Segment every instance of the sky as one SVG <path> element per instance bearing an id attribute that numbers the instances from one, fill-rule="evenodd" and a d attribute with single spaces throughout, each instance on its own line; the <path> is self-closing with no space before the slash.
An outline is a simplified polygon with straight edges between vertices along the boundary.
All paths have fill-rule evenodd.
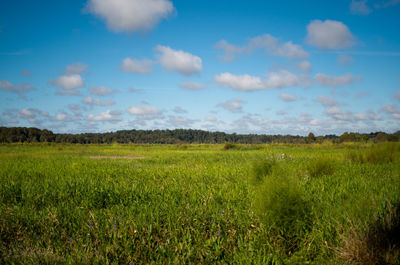
<path id="1" fill-rule="evenodd" d="M 383 131 L 390 133 L 400 130 L 400 0 L 345 0 L 325 1 L 204 0 L 1 0 L 0 6 L 0 126 L 13 127 L 35 127 L 61 133 L 103 132 L 134 129 L 173 129 L 178 128 L 241 133 L 307 135 L 310 131 L 317 135 L 338 134 L 348 131 L 364 133 Z"/>

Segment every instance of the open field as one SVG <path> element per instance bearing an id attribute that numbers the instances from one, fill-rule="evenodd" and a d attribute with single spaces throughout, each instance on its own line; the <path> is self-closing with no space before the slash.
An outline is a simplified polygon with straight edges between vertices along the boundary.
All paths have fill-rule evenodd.
<path id="1" fill-rule="evenodd" d="M 14 144 L 0 145 L 0 263 L 33 264 L 247 264 L 400 264 L 400 146 L 397 142 L 377 145 L 229 145 L 227 150 L 223 145 L 81 145 L 59 144 Z"/>

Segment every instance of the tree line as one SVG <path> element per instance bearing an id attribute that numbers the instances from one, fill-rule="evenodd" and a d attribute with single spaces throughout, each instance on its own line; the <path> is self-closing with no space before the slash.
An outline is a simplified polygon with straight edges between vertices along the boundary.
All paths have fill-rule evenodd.
<path id="1" fill-rule="evenodd" d="M 162 130 L 122 130 L 114 132 L 98 133 L 64 134 L 56 134 L 49 130 L 44 129 L 21 127 L 0 127 L 0 143 L 33 142 L 47 142 L 66 143 L 89 144 L 131 143 L 144 144 L 180 144 L 197 143 L 220 144 L 226 143 L 245 144 L 286 143 L 306 144 L 309 143 L 321 143 L 328 141 L 333 143 L 354 142 L 374 142 L 399 141 L 400 137 L 400 131 L 390 134 L 383 132 L 379 132 L 364 134 L 350 132 L 346 132 L 339 136 L 335 135 L 316 136 L 310 132 L 308 136 L 290 135 L 241 134 L 218 132 L 212 132 L 200 130 L 186 129 Z"/>

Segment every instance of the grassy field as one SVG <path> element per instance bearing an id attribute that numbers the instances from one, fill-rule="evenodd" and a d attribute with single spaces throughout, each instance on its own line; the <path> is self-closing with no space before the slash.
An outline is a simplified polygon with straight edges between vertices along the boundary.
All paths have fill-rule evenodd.
<path id="1" fill-rule="evenodd" d="M 226 150 L 223 145 L 101 145 L 21 144 L 0 145 L 0 263 L 11 264 L 347 264 L 400 264 L 400 145 L 392 143 L 377 145 L 228 145 Z"/>

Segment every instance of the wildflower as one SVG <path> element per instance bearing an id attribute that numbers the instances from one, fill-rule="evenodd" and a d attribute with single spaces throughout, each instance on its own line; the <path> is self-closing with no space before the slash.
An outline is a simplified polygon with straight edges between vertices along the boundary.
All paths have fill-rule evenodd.
<path id="1" fill-rule="evenodd" d="M 116 220 L 113 225 L 114 228 L 116 228 L 117 224 L 116 225 Z"/>
<path id="2" fill-rule="evenodd" d="M 221 232 L 218 232 L 217 236 L 220 237 L 221 237 Z"/>
<path id="3" fill-rule="evenodd" d="M 222 213 L 221 209 L 220 211 L 219 209 L 219 215 L 223 214 Z"/>
<path id="4" fill-rule="evenodd" d="M 92 231 L 93 227 L 92 221 L 89 221 L 90 228 Z"/>
<path id="5" fill-rule="evenodd" d="M 214 222 L 213 218 L 211 221 L 211 224 L 215 223 Z"/>
<path id="6" fill-rule="evenodd" d="M 69 243 L 72 244 L 73 242 L 72 236 L 69 240 Z"/>

